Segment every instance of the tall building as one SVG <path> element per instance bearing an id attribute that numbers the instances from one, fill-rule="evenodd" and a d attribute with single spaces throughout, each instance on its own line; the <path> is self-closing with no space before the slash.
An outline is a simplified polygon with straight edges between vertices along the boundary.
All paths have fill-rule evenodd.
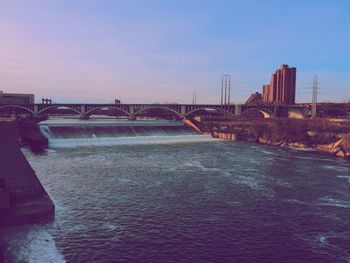
<path id="1" fill-rule="evenodd" d="M 34 104 L 34 94 L 29 94 L 11 93 L 5 93 L 2 91 L 0 91 L 0 104 Z"/>
<path id="2" fill-rule="evenodd" d="M 268 84 L 264 85 L 263 86 L 263 98 L 262 96 L 263 102 L 265 102 L 273 101 L 272 93 L 270 91 L 270 85 Z"/>
<path id="3" fill-rule="evenodd" d="M 263 101 L 269 103 L 277 102 L 281 102 L 287 104 L 295 104 L 296 82 L 296 67 L 290 67 L 287 65 L 281 65 L 280 69 L 276 70 L 272 75 L 270 83 L 271 84 L 263 85 Z"/>

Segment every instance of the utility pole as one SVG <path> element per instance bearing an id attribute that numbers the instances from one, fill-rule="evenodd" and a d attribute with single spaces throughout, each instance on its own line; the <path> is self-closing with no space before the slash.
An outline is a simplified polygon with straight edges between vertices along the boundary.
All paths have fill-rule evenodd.
<path id="1" fill-rule="evenodd" d="M 221 90 L 221 111 L 223 111 L 223 114 L 226 115 L 226 110 L 228 110 L 229 112 L 230 102 L 230 95 L 231 97 L 230 90 L 231 82 L 229 74 L 224 74 L 222 75 Z"/>
<path id="2" fill-rule="evenodd" d="M 228 73 L 227 75 L 227 90 L 228 94 L 227 107 L 227 111 L 230 111 L 230 104 L 231 88 L 231 77 Z"/>
<path id="3" fill-rule="evenodd" d="M 313 80 L 313 85 L 312 102 L 312 117 L 314 120 L 317 116 L 317 100 L 318 84 L 318 75 L 314 75 Z"/>
<path id="4" fill-rule="evenodd" d="M 222 112 L 223 108 L 223 100 L 224 86 L 224 76 L 222 76 L 221 87 L 221 100 L 220 109 Z"/>
<path id="5" fill-rule="evenodd" d="M 196 91 L 193 91 L 192 104 L 195 105 L 196 105 Z"/>

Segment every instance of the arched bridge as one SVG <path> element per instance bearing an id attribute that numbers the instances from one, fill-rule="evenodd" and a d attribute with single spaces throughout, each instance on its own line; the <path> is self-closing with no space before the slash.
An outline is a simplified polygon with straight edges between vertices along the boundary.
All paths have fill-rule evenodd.
<path id="1" fill-rule="evenodd" d="M 162 111 L 179 118 L 185 118 L 191 116 L 201 115 L 203 113 L 215 115 L 234 116 L 247 115 L 258 112 L 262 113 L 264 117 L 272 117 L 276 115 L 277 106 L 271 105 L 241 105 L 239 104 L 226 106 L 222 106 L 218 104 L 22 104 L 20 105 L 8 104 L 6 105 L 0 105 L 0 114 L 6 113 L 26 113 L 34 115 L 50 115 L 54 112 L 61 111 L 61 113 L 72 114 L 77 114 L 83 117 L 88 117 L 102 110 L 112 110 L 118 113 L 118 115 L 124 116 L 128 118 L 141 117 L 148 117 L 152 116 L 152 112 Z M 304 115 L 305 109 L 293 104 L 292 106 L 285 106 L 285 110 L 295 112 L 295 114 Z"/>

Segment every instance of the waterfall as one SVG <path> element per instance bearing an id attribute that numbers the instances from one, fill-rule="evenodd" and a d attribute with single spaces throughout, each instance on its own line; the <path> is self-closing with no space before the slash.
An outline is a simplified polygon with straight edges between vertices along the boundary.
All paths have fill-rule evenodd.
<path id="1" fill-rule="evenodd" d="M 166 143 L 183 142 L 202 141 L 213 140 L 210 137 L 201 135 L 195 130 L 180 121 L 152 120 L 141 121 L 115 120 L 50 120 L 39 123 L 41 132 L 49 141 L 49 148 L 64 147 L 93 146 L 105 146 L 112 145 L 135 144 Z"/>

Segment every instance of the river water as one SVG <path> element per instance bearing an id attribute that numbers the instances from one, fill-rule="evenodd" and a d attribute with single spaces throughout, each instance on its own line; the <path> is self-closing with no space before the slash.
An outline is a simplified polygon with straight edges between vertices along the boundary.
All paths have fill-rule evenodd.
<path id="1" fill-rule="evenodd" d="M 82 147 L 71 139 L 71 147 L 66 141 L 38 156 L 25 149 L 24 153 L 56 205 L 56 219 L 54 223 L 9 228 L 0 232 L 5 261 L 10 262 L 350 262 L 350 164 L 342 160 L 316 153 L 238 142 L 220 141 L 189 134 L 193 140 L 183 140 L 184 136 L 182 131 L 180 137 L 168 134 L 168 143 L 162 138 L 158 143 L 155 137 L 148 143 L 125 143 L 108 146 L 103 143 Z"/>

